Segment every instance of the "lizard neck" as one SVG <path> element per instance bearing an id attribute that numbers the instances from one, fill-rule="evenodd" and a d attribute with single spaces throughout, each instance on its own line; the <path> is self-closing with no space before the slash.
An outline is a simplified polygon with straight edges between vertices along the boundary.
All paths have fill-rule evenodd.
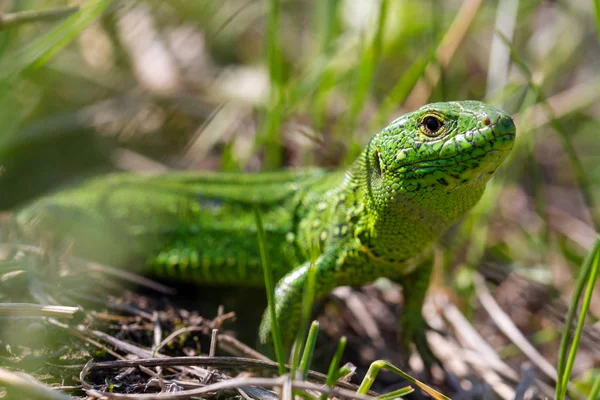
<path id="1" fill-rule="evenodd" d="M 394 181 L 416 189 L 403 192 L 399 190 L 382 191 L 381 187 L 385 186 L 384 178 L 368 173 L 364 159 L 360 157 L 347 174 L 347 193 L 354 193 L 354 202 L 361 210 L 354 228 L 354 236 L 360 240 L 361 244 L 373 256 L 391 263 L 400 263 L 416 257 L 424 251 L 454 223 L 478 202 L 485 188 L 485 180 L 477 179 L 449 188 L 442 185 L 428 185 L 427 178 L 421 175 L 415 183 L 414 172 L 404 173 L 398 172 Z M 373 186 L 379 186 L 376 191 Z"/>

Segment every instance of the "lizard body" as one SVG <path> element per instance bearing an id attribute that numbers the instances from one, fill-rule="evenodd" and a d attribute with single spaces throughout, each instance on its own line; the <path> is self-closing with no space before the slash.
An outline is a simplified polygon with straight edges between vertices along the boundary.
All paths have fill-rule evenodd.
<path id="1" fill-rule="evenodd" d="M 123 265 L 147 265 L 156 274 L 211 284 L 263 285 L 253 208 L 258 207 L 266 231 L 268 255 L 278 282 L 276 289 L 276 310 L 285 346 L 292 343 L 298 323 L 301 301 L 311 255 L 316 253 L 316 297 L 324 296 L 336 286 L 365 284 L 383 276 L 402 282 L 406 304 L 398 325 L 404 334 L 404 345 L 414 341 L 421 353 L 428 353 L 421 310 L 431 271 L 430 244 L 479 200 L 489 179 L 509 153 L 515 137 L 515 127 L 509 115 L 493 107 L 473 101 L 430 104 L 397 119 L 377 134 L 347 171 L 306 170 L 293 172 L 246 174 L 205 173 L 173 173 L 150 177 L 128 174 L 114 174 L 38 200 L 17 214 L 16 224 L 26 237 L 73 242 L 78 252 L 98 260 Z M 260 330 L 261 341 L 269 340 L 271 325 L 266 312 Z"/>

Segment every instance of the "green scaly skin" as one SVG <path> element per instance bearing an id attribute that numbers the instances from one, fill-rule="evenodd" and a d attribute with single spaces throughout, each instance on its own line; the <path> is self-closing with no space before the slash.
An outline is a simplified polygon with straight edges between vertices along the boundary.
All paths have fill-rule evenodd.
<path id="1" fill-rule="evenodd" d="M 161 176 L 146 177 L 132 174 L 116 174 L 93 180 L 81 186 L 40 199 L 17 214 L 15 222 L 24 236 L 55 245 L 69 243 L 77 253 L 101 261 L 121 265 L 138 265 L 145 272 L 208 284 L 263 285 L 263 280 L 253 208 L 258 206 L 266 232 L 268 256 L 278 282 L 276 289 L 276 313 L 286 349 L 292 343 L 299 321 L 301 301 L 310 258 L 316 253 L 316 296 L 321 297 L 341 285 L 360 286 L 381 277 L 387 277 L 403 284 L 405 305 L 399 324 L 405 347 L 414 342 L 425 359 L 432 357 L 425 340 L 421 311 L 431 272 L 431 243 L 479 201 L 489 179 L 509 153 L 515 137 L 515 127 L 509 115 L 493 107 L 473 101 L 430 104 L 397 119 L 376 135 L 349 169 L 344 172 L 328 172 L 320 170 L 250 174 L 202 173 L 171 173 Z M 260 328 L 261 341 L 269 341 L 271 324 L 267 310 Z"/>

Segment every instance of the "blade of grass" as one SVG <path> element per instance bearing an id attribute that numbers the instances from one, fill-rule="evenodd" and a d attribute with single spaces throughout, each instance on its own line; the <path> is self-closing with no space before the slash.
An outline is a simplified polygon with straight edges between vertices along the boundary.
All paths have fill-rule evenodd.
<path id="1" fill-rule="evenodd" d="M 339 342 L 335 353 L 330 363 L 326 380 L 326 386 L 333 387 L 339 376 L 338 370 L 345 347 L 347 342 L 346 337 L 342 337 Z M 327 396 L 325 393 L 320 396 L 320 400 L 326 400 Z M 362 394 L 367 393 L 366 391 Z"/>
<path id="2" fill-rule="evenodd" d="M 317 2 L 315 9 L 315 17 L 318 23 L 318 41 L 320 52 L 329 53 L 332 48 L 331 43 L 335 32 L 338 28 L 336 14 L 341 0 L 326 0 Z"/>
<path id="3" fill-rule="evenodd" d="M 401 388 L 377 397 L 377 399 L 382 400 L 389 400 L 394 399 L 401 398 L 415 391 L 415 389 L 409 386 L 408 386 Z"/>
<path id="4" fill-rule="evenodd" d="M 596 377 L 588 398 L 591 399 L 598 399 L 600 396 L 600 372 Z"/>
<path id="5" fill-rule="evenodd" d="M 51 21 L 64 18 L 79 10 L 79 6 L 73 6 L 71 7 L 60 8 L 45 10 L 30 10 L 12 13 L 0 14 L 0 31 L 3 30 L 16 27 L 23 24 L 42 21 Z"/>
<path id="6" fill-rule="evenodd" d="M 301 309 L 301 314 L 299 328 L 294 343 L 294 349 L 292 359 L 292 371 L 291 376 L 296 377 L 297 368 L 300 362 L 300 353 L 304 347 L 303 361 L 305 356 L 312 358 L 312 349 L 307 355 L 308 347 L 312 346 L 313 351 L 318 330 L 318 323 L 313 323 L 305 346 L 303 341 L 310 316 L 314 300 L 315 286 L 315 273 L 316 275 L 315 261 L 319 255 L 318 244 L 314 243 L 310 248 L 311 258 L 307 275 L 307 281 L 303 293 Z M 312 331 L 316 328 L 315 332 Z"/>
<path id="7" fill-rule="evenodd" d="M 392 364 L 384 360 L 378 360 L 371 364 L 357 392 L 359 394 L 366 394 L 374 382 L 381 369 L 385 369 L 398 375 L 421 389 L 434 399 L 439 400 L 450 400 L 448 397 L 442 394 L 420 381 L 407 374 Z"/>
<path id="8" fill-rule="evenodd" d="M 591 293 L 595 284 L 598 272 L 598 261 L 600 254 L 600 236 L 597 236 L 592 249 L 589 253 L 581 267 L 579 276 L 572 297 L 571 303 L 566 317 L 564 330 L 560 345 L 558 364 L 557 363 L 558 378 L 556 386 L 556 399 L 564 399 L 567 389 L 567 385 L 572 367 L 569 370 L 569 363 L 573 362 L 577 349 L 585 315 L 591 298 L 588 298 L 587 293 Z M 587 282 L 588 287 L 576 329 L 575 335 L 572 342 L 571 341 L 571 329 L 579 303 L 580 297 Z"/>
<path id="9" fill-rule="evenodd" d="M 300 376 L 295 379 L 305 380 L 307 378 L 310 365 L 311 364 L 316 344 L 317 337 L 319 330 L 319 325 L 318 321 L 313 321 L 310 328 L 304 349 L 300 363 Z"/>
<path id="10" fill-rule="evenodd" d="M 339 368 L 338 373 L 337 372 L 338 379 L 342 378 L 350 374 L 355 372 L 356 368 L 354 365 L 350 363 L 346 363 L 346 364 Z"/>
<path id="11" fill-rule="evenodd" d="M 501 332 L 521 349 L 521 350 L 534 364 L 538 368 L 546 375 L 552 379 L 557 379 L 557 372 L 547 359 L 541 354 L 537 350 L 515 325 L 508 314 L 503 311 L 485 285 L 484 277 L 479 274 L 475 273 L 474 281 L 478 298 L 484 310 L 485 309 Z"/>
<path id="12" fill-rule="evenodd" d="M 318 256 L 315 251 L 312 251 L 311 261 L 307 275 L 307 282 L 304 290 L 302 302 L 302 311 L 301 315 L 300 328 L 298 332 L 298 337 L 303 338 L 306 327 L 310 318 L 312 307 L 314 301 L 316 280 L 316 270 L 314 263 Z M 314 321 L 311 326 L 307 339 L 304 346 L 304 350 L 300 364 L 302 379 L 306 379 L 306 375 L 311 362 L 319 329 L 319 325 L 317 321 Z M 297 340 L 298 348 L 301 348 L 301 340 Z"/>
<path id="13" fill-rule="evenodd" d="M 272 335 L 275 353 L 278 364 L 280 376 L 285 374 L 285 362 L 283 353 L 284 353 L 281 340 L 281 336 L 276 315 L 276 311 L 274 293 L 274 286 L 272 270 L 267 258 L 266 247 L 266 239 L 261 217 L 257 205 L 254 209 L 258 240 L 259 247 L 264 276 L 265 285 L 272 331 Z"/>
<path id="14" fill-rule="evenodd" d="M 78 307 L 47 305 L 20 303 L 0 303 L 0 316 L 16 316 L 20 317 L 31 316 L 43 317 L 64 318 L 72 318 L 81 309 Z"/>

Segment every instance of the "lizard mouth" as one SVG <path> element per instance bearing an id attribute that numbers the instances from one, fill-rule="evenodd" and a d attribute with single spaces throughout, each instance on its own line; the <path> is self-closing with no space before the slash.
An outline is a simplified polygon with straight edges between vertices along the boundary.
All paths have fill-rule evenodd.
<path id="1" fill-rule="evenodd" d="M 506 150 L 511 148 L 516 134 L 507 133 L 493 138 L 479 145 L 471 147 L 469 150 L 457 153 L 451 156 L 429 160 L 418 161 L 413 163 L 404 165 L 400 168 L 409 168 L 408 171 L 414 171 L 425 168 L 434 167 L 438 167 L 444 165 L 455 165 L 465 161 L 476 159 L 482 159 L 488 157 L 493 154 L 500 156 L 502 152 L 507 154 Z"/>

